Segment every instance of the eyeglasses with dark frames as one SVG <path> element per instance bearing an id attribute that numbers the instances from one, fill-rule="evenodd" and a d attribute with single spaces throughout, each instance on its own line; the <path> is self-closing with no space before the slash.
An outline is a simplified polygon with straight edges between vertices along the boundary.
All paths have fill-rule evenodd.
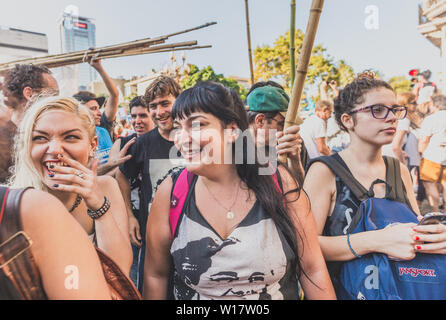
<path id="1" fill-rule="evenodd" d="M 401 120 L 405 118 L 407 114 L 407 107 L 404 106 L 394 105 L 392 107 L 388 107 L 382 104 L 375 104 L 377 105 L 373 105 L 362 108 L 349 112 L 348 114 L 352 114 L 370 109 L 371 111 L 372 116 L 376 119 L 381 119 L 379 120 L 385 119 L 388 117 L 390 110 L 393 113 L 396 119 Z"/>

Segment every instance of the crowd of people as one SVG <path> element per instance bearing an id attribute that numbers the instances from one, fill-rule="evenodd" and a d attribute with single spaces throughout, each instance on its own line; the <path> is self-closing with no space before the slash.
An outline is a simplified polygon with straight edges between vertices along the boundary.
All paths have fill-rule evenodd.
<path id="1" fill-rule="evenodd" d="M 358 220 L 362 200 L 344 179 L 327 165 L 327 161 L 335 162 L 346 170 L 372 197 L 391 199 L 405 204 L 419 221 L 424 215 L 420 209 L 425 198 L 432 212 L 444 211 L 446 196 L 446 99 L 429 80 L 429 73 L 423 73 L 412 91 L 396 94 L 390 85 L 369 73 L 362 74 L 341 90 L 334 81 L 320 83 L 320 97 L 313 112 L 300 124 L 284 128 L 285 116 L 290 99 L 283 87 L 273 81 L 254 83 L 244 102 L 234 90 L 214 82 L 202 82 L 184 91 L 172 77 L 160 76 L 148 86 L 143 96 L 136 97 L 130 102 L 131 128 L 116 130 L 119 93 L 99 61 L 89 61 L 103 79 L 109 94 L 107 100 L 84 90 L 71 96 L 60 96 L 57 82 L 48 68 L 32 65 L 18 65 L 4 75 L 0 88 L 4 104 L 0 110 L 0 196 L 0 299 L 172 299 L 182 300 L 219 299 L 337 299 L 342 264 L 377 252 L 393 259 L 409 261 L 418 254 L 441 255 L 446 254 L 446 226 L 442 224 L 422 225 L 401 222 L 376 231 L 351 232 L 352 221 Z M 389 182 L 390 164 L 395 165 L 396 178 Z M 67 273 L 67 265 L 76 268 L 77 276 Z M 10 246 L 11 238 L 26 247 Z M 287 164 L 277 160 L 282 154 L 288 158 Z"/>

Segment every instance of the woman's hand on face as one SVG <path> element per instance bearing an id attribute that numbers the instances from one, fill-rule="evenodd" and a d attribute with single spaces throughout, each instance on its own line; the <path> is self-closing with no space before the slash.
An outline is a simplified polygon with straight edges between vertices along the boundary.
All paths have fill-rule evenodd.
<path id="1" fill-rule="evenodd" d="M 418 252 L 436 254 L 446 254 L 446 225 L 440 224 L 418 225 L 413 228 L 415 233 L 414 236 L 417 242 L 417 244 L 415 248 L 417 253 Z"/>
<path id="2" fill-rule="evenodd" d="M 390 226 L 385 228 L 378 231 L 379 241 L 379 252 L 386 254 L 391 258 L 406 260 L 410 260 L 414 258 L 416 253 L 415 246 L 418 244 L 414 237 L 415 233 L 413 227 L 417 225 L 413 223 L 403 223 Z"/>
<path id="3" fill-rule="evenodd" d="M 69 166 L 55 166 L 50 169 L 55 172 L 53 179 L 66 182 L 67 183 L 56 183 L 48 186 L 50 189 L 59 191 L 70 192 L 78 194 L 83 198 L 88 208 L 92 210 L 96 210 L 101 207 L 104 201 L 104 196 L 98 187 L 97 180 L 97 169 L 99 161 L 100 160 L 94 159 L 91 164 L 90 169 L 85 167 L 77 161 L 66 157 L 62 155 L 58 155 L 58 159 Z"/>

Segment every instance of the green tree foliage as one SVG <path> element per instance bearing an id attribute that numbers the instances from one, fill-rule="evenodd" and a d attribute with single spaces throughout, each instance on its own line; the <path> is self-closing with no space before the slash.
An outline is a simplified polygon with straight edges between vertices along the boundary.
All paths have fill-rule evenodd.
<path id="1" fill-rule="evenodd" d="M 289 90 L 291 85 L 290 72 L 290 55 L 289 50 L 290 32 L 288 31 L 274 42 L 273 46 L 265 45 L 261 47 L 257 47 L 254 52 L 255 76 L 255 81 L 266 81 L 272 79 L 277 79 Z M 312 56 L 309 63 L 306 80 L 308 84 L 317 84 L 321 81 L 336 80 L 341 87 L 352 81 L 354 77 L 354 70 L 342 60 L 335 62 L 327 53 L 325 48 L 320 45 L 314 45 L 312 52 Z M 296 58 L 296 66 L 297 66 L 304 35 L 301 30 L 296 29 L 295 36 Z"/>
<path id="2" fill-rule="evenodd" d="M 394 90 L 396 94 L 403 92 L 410 91 L 412 90 L 410 86 L 411 86 L 411 80 L 408 79 L 404 76 L 395 76 L 391 78 L 390 78 L 388 82 Z"/>
<path id="3" fill-rule="evenodd" d="M 247 94 L 247 90 L 239 85 L 237 81 L 229 78 L 225 78 L 223 74 L 217 74 L 210 65 L 209 66 L 200 70 L 196 65 L 190 65 L 188 73 L 186 77 L 181 80 L 181 85 L 183 89 L 187 89 L 192 87 L 198 83 L 202 81 L 211 81 L 218 82 L 222 84 L 235 90 L 240 96 L 244 100 Z"/>

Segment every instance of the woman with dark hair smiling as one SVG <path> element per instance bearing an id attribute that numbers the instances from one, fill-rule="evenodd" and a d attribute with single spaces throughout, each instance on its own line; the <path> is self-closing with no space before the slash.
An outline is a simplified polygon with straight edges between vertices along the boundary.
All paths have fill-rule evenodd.
<path id="1" fill-rule="evenodd" d="M 176 131 L 175 144 L 185 159 L 187 174 L 191 177 L 187 197 L 176 225 L 171 225 L 169 218 L 172 191 L 180 180 L 175 174 L 165 180 L 157 191 L 151 209 L 147 226 L 147 244 L 144 289 L 144 297 L 150 299 L 165 299 L 172 293 L 167 291 L 170 266 L 173 262 L 173 291 L 175 299 L 298 299 L 298 280 L 301 284 L 307 299 L 336 299 L 317 239 L 314 219 L 305 193 L 298 190 L 296 182 L 284 167 L 280 165 L 274 176 L 260 174 L 262 168 L 258 163 L 248 164 L 247 150 L 255 150 L 254 141 L 249 134 L 240 134 L 248 129 L 247 115 L 241 104 L 236 102 L 228 89 L 218 83 L 204 82 L 181 93 L 174 104 L 172 115 Z M 243 150 L 237 150 L 242 144 Z"/>

